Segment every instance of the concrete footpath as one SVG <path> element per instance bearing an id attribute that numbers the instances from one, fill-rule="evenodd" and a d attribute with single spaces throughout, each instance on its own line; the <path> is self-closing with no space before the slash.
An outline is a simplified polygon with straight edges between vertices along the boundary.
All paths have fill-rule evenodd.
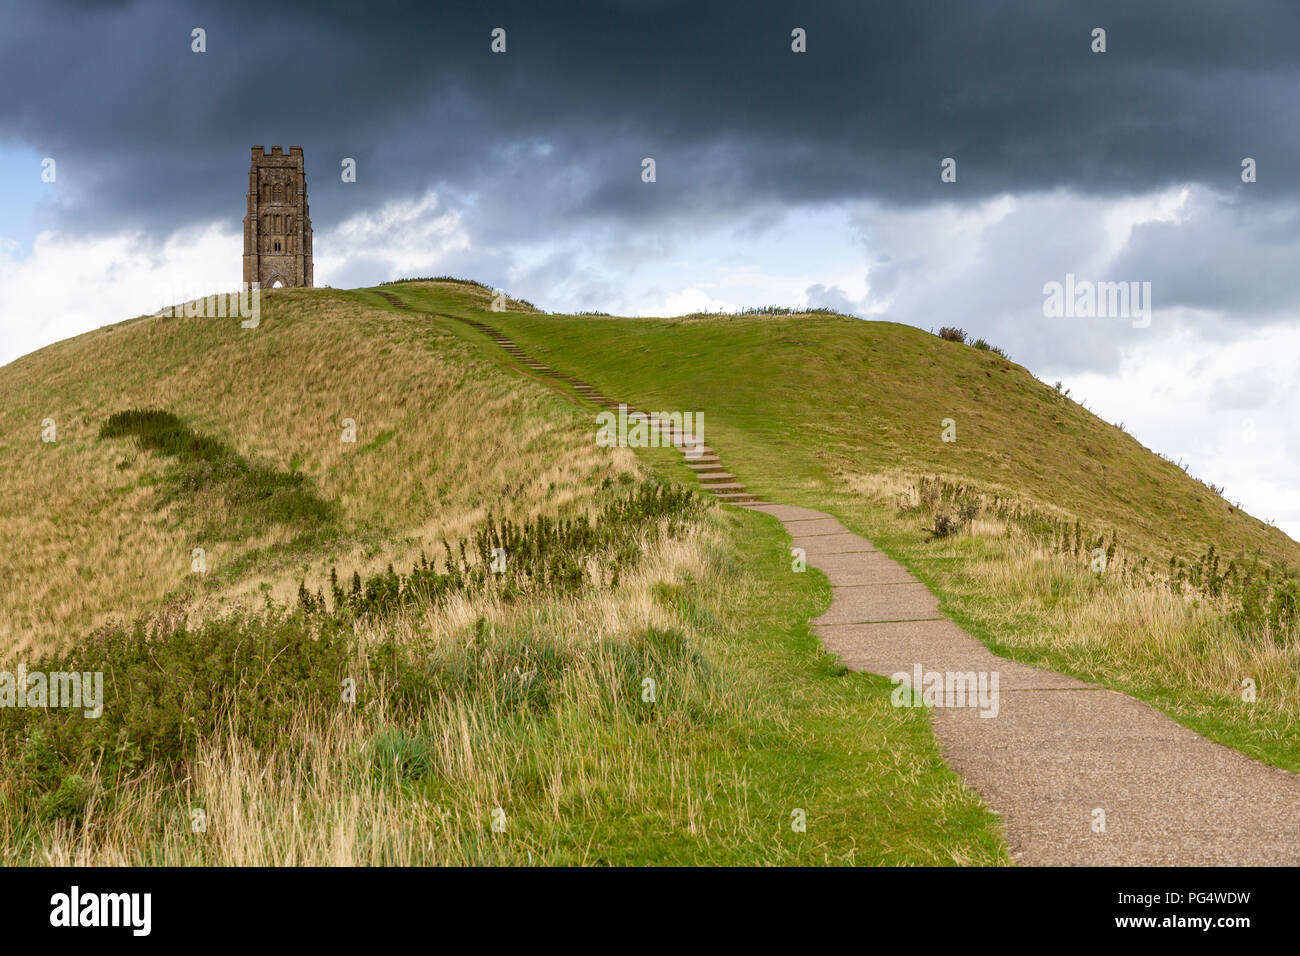
<path id="1" fill-rule="evenodd" d="M 937 706 L 931 709 L 933 728 L 946 760 L 1002 819 L 1013 859 L 1025 865 L 1300 865 L 1300 777 L 1257 762 L 1188 730 L 1148 705 L 1126 695 L 999 657 L 940 613 L 936 599 L 908 571 L 826 513 L 800 507 L 752 502 L 743 506 L 776 516 L 807 555 L 807 563 L 824 571 L 833 587 L 831 608 L 813 622 L 816 633 L 847 667 L 889 676 L 902 672 L 998 673 L 997 715 L 981 716 L 980 706 Z"/>

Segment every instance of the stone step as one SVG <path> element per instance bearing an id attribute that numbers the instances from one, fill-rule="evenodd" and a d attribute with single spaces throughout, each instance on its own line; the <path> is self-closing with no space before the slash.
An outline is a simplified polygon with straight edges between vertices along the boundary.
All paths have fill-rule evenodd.
<path id="1" fill-rule="evenodd" d="M 724 482 L 707 486 L 706 490 L 716 493 L 721 492 L 737 492 L 742 491 L 747 487 L 740 483 L 732 482 Z"/>
<path id="2" fill-rule="evenodd" d="M 716 456 L 705 456 L 700 458 L 692 459 L 687 460 L 688 467 L 694 465 L 699 465 L 720 466 L 720 459 Z"/>
<path id="3" fill-rule="evenodd" d="M 718 462 L 711 462 L 701 463 L 697 461 L 689 461 L 686 463 L 688 468 L 696 472 L 705 472 L 722 470 L 722 465 Z"/>
<path id="4" fill-rule="evenodd" d="M 757 495 L 750 493 L 725 493 L 716 495 L 718 499 L 728 503 L 738 504 L 747 503 L 761 503 L 761 499 Z"/>
<path id="5" fill-rule="evenodd" d="M 733 480 L 736 476 L 727 472 L 719 471 L 720 472 L 702 473 L 697 474 L 697 478 L 700 483 L 706 486 L 722 482 Z"/>

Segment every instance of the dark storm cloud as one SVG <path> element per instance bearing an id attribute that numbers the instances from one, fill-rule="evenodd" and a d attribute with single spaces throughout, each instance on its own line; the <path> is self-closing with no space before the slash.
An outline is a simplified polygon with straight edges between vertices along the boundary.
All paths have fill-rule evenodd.
<path id="1" fill-rule="evenodd" d="M 1187 217 L 1175 222 L 1149 222 L 1138 226 L 1113 267 L 1117 275 L 1128 275 L 1148 281 L 1161 290 L 1161 305 L 1230 313 L 1236 322 L 1265 324 L 1281 315 L 1295 313 L 1300 254 L 1300 209 L 1293 203 L 1275 204 L 1266 209 L 1254 204 L 1230 204 L 1214 196 L 1196 196 Z"/>
<path id="2" fill-rule="evenodd" d="M 60 224 L 78 232 L 149 228 L 240 216 L 249 144 L 304 145 L 316 228 L 387 200 L 440 187 L 471 217 L 478 241 L 548 235 L 563 227 L 673 219 L 697 223 L 765 208 L 857 198 L 907 204 L 1063 187 L 1087 193 L 1125 193 L 1191 180 L 1240 191 L 1239 162 L 1247 154 L 1261 163 L 1254 199 L 1276 198 L 1299 182 L 1300 126 L 1289 121 L 1295 85 L 1300 4 L 1180 0 L 1163 3 L 848 3 L 804 5 L 691 1 L 604 4 L 161 3 L 6 5 L 0 14 L 0 138 L 60 159 L 60 183 L 78 196 Z M 940 185 L 937 163 L 947 155 L 959 159 L 958 187 Z M 658 161 L 657 188 L 643 189 L 639 173 L 645 155 Z M 337 165 L 344 156 L 358 160 L 358 183 L 340 184 Z M 506 55 L 489 53 L 489 31 L 499 25 L 509 31 Z M 1107 28 L 1109 53 L 1091 54 L 1088 36 L 1095 25 Z M 790 30 L 808 30 L 808 54 L 790 53 Z M 207 53 L 190 52 L 193 27 L 207 30 Z"/>

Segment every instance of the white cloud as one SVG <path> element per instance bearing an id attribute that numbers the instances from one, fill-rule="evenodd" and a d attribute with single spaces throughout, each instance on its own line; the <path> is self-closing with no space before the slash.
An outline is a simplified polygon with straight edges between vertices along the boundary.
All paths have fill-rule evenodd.
<path id="1" fill-rule="evenodd" d="M 1300 443 L 1296 431 L 1300 420 L 1300 392 L 1269 387 L 1269 382 L 1294 379 L 1294 356 L 1300 353 L 1300 326 L 1277 326 L 1248 333 L 1230 344 L 1207 340 L 1194 330 L 1184 328 L 1165 341 L 1149 340 L 1127 351 L 1117 373 L 1063 376 L 1073 396 L 1106 421 L 1120 423 L 1142 443 L 1188 465 L 1191 475 L 1225 488 L 1225 498 L 1262 520 L 1273 520 L 1290 536 L 1300 541 Z M 1250 392 L 1248 404 L 1224 399 L 1237 397 L 1237 389 L 1252 381 L 1265 383 L 1263 388 Z M 1044 369 L 1044 378 L 1058 377 L 1050 366 Z"/>
<path id="2" fill-rule="evenodd" d="M 713 297 L 698 287 L 691 286 L 671 293 L 657 303 L 651 303 L 641 308 L 636 314 L 642 316 L 677 316 L 701 312 L 732 312 L 744 306 L 738 306 L 732 301 Z"/>
<path id="3" fill-rule="evenodd" d="M 462 224 L 460 213 L 454 210 L 437 213 L 441 204 L 438 195 L 431 191 L 419 199 L 390 201 L 376 211 L 359 213 L 349 218 L 330 231 L 316 234 L 314 245 L 315 280 L 318 285 L 333 284 L 332 275 L 344 271 L 349 262 L 360 255 L 370 263 L 380 263 L 385 275 L 391 277 L 414 274 L 425 274 L 446 256 L 469 250 L 471 246 L 469 234 Z"/>
<path id="4" fill-rule="evenodd" d="M 6 363 L 27 352 L 98 327 L 156 310 L 164 305 L 198 295 L 237 288 L 241 273 L 242 237 L 228 232 L 218 225 L 180 230 L 157 246 L 136 233 L 84 239 L 43 231 L 34 240 L 31 256 L 18 259 L 16 244 L 0 245 L 0 310 L 4 333 L 0 348 L 0 363 Z"/>

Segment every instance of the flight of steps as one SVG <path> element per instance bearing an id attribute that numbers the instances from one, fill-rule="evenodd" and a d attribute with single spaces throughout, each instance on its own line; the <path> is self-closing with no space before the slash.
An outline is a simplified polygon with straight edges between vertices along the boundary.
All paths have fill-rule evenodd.
<path id="1" fill-rule="evenodd" d="M 736 504 L 751 504 L 762 503 L 758 496 L 745 491 L 745 486 L 723 467 L 715 450 L 708 446 L 696 443 L 691 436 L 677 429 L 672 429 L 669 438 L 672 445 L 682 453 L 687 465 L 695 474 L 703 489 L 725 502 Z M 443 313 L 425 313 L 464 322 L 490 338 L 509 355 L 534 373 L 566 383 L 580 397 L 600 407 L 617 412 L 621 404 L 605 396 L 589 384 L 558 372 L 532 358 L 511 339 L 496 329 L 480 321 Z M 378 293 L 397 308 L 417 312 L 390 292 Z M 635 407 L 625 406 L 628 414 L 639 412 Z"/>

